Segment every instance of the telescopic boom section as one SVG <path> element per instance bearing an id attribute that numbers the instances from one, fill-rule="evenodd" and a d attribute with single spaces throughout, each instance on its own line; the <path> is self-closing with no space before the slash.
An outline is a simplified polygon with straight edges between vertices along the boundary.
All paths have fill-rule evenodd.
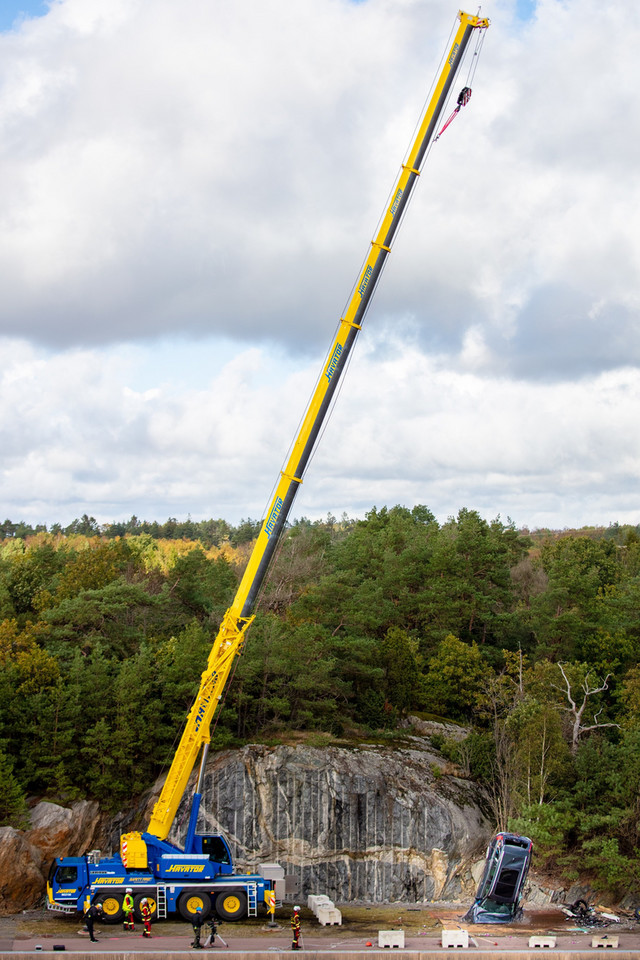
<path id="1" fill-rule="evenodd" d="M 488 28 L 489 20 L 459 11 L 459 23 L 448 55 L 407 157 L 391 195 L 391 199 L 339 327 L 271 502 L 244 574 L 232 604 L 225 615 L 202 677 L 200 688 L 160 797 L 155 806 L 147 832 L 163 840 L 168 835 L 178 806 L 201 747 L 209 742 L 210 723 L 223 692 L 233 661 L 241 649 L 256 600 L 337 387 L 356 339 L 428 149 L 432 140 L 473 31 Z"/>

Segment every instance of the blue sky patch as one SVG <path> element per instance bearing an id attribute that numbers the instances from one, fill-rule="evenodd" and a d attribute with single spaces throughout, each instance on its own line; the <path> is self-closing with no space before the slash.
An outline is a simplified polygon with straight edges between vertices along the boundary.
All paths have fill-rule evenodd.
<path id="1" fill-rule="evenodd" d="M 532 19 L 535 14 L 536 3 L 535 0 L 516 0 L 516 14 L 519 19 L 525 21 Z"/>
<path id="2" fill-rule="evenodd" d="M 44 0 L 0 0 L 0 31 L 7 31 L 11 29 L 15 23 L 26 17 L 37 17 L 45 15 L 48 11 L 48 7 Z"/>

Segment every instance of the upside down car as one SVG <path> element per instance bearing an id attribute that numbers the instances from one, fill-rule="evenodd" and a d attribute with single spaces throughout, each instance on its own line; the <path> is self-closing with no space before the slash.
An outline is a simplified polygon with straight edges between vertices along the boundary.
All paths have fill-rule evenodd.
<path id="1" fill-rule="evenodd" d="M 521 915 L 520 903 L 529 867 L 532 850 L 532 841 L 527 837 L 504 833 L 498 833 L 491 841 L 487 849 L 484 870 L 479 884 L 474 902 L 464 918 L 467 922 L 482 923 L 510 923 Z"/>

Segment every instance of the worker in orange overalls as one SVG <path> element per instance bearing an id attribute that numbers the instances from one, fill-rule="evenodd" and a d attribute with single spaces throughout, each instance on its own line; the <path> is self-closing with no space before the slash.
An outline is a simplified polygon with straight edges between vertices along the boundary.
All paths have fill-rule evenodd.
<path id="1" fill-rule="evenodd" d="M 147 938 L 151 938 L 151 910 L 147 898 L 143 898 L 140 903 L 140 907 L 144 929 L 142 936 Z"/>
<path id="2" fill-rule="evenodd" d="M 299 914 L 300 910 L 300 906 L 294 906 L 291 918 L 292 938 L 292 950 L 296 950 L 300 949 L 299 941 L 301 930 L 300 919 Z"/>

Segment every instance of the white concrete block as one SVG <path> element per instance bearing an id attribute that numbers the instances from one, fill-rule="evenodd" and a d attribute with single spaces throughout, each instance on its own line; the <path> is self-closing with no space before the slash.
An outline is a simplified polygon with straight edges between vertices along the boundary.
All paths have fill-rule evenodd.
<path id="1" fill-rule="evenodd" d="M 321 906 L 333 908 L 334 904 L 327 895 L 309 895 L 307 903 L 308 907 L 315 913 L 317 912 L 317 908 Z"/>
<path id="2" fill-rule="evenodd" d="M 405 945 L 405 935 L 403 930 L 382 930 L 378 932 L 378 946 L 381 947 L 399 948 L 404 949 Z"/>
<path id="3" fill-rule="evenodd" d="M 315 912 L 318 920 L 321 925 L 342 925 L 342 918 L 341 911 L 333 906 L 329 907 L 325 906 L 318 906 Z"/>
<path id="4" fill-rule="evenodd" d="M 443 930 L 441 943 L 442 947 L 464 948 L 468 948 L 469 944 L 469 934 L 467 929 Z"/>
<path id="5" fill-rule="evenodd" d="M 614 948 L 618 948 L 619 942 L 619 937 L 616 935 L 604 935 L 602 936 L 593 936 L 591 944 L 592 948 L 608 948 L 606 947 Z"/>
<path id="6" fill-rule="evenodd" d="M 555 948 L 556 944 L 556 936 L 531 936 L 529 939 L 529 948 Z"/>

